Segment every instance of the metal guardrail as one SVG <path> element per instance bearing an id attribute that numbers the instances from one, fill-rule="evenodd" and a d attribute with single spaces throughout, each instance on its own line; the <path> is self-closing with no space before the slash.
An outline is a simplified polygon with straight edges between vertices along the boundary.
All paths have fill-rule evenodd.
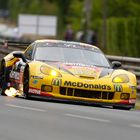
<path id="1" fill-rule="evenodd" d="M 113 56 L 107 55 L 107 58 L 111 61 L 120 61 L 122 64 L 122 68 L 124 68 L 126 70 L 130 71 L 134 73 L 139 77 L 140 77 L 140 58 L 127 57 L 119 56 Z"/>
<path id="2" fill-rule="evenodd" d="M 20 51 L 21 50 L 22 51 L 26 49 L 27 47 L 31 42 L 32 41 L 19 41 L 21 40 L 17 41 L 9 40 L 8 41 L 6 40 L 0 39 L 0 60 L 6 55 L 11 52 L 14 51 Z"/>

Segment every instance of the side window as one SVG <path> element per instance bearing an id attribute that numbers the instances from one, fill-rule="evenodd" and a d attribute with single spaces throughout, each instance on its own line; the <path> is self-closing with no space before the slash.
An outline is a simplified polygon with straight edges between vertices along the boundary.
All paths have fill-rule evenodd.
<path id="1" fill-rule="evenodd" d="M 33 45 L 30 45 L 26 51 L 25 50 L 25 54 L 24 52 L 26 58 L 30 60 L 32 59 L 33 47 L 34 49 Z"/>

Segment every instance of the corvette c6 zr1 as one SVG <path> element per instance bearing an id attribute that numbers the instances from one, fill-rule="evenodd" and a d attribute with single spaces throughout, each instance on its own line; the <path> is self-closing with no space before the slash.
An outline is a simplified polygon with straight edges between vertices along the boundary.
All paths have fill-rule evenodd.
<path id="1" fill-rule="evenodd" d="M 0 75 L 0 85 L 2 94 L 5 94 L 5 90 L 10 87 L 14 87 L 19 92 L 21 96 L 28 98 L 34 96 L 39 96 L 64 100 L 79 101 L 96 104 L 107 105 L 112 106 L 115 108 L 119 107 L 123 108 L 128 109 L 134 108 L 136 100 L 136 76 L 132 73 L 122 69 L 120 69 L 121 63 L 114 61 L 111 65 L 100 49 L 94 46 L 87 44 L 76 42 L 69 42 L 57 40 L 37 40 L 28 46 L 24 52 L 16 51 L 12 52 L 3 58 L 1 62 Z"/>

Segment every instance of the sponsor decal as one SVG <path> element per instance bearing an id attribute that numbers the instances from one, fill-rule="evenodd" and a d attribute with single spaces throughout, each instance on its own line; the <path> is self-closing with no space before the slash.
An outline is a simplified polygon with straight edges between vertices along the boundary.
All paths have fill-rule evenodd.
<path id="1" fill-rule="evenodd" d="M 65 63 L 63 64 L 67 66 L 67 68 L 68 68 L 72 69 L 70 68 L 75 69 L 79 69 L 90 70 L 94 70 L 98 72 L 99 72 L 103 69 L 102 68 L 98 68 L 98 67 L 92 65 L 88 65 L 79 63 Z"/>
<path id="2" fill-rule="evenodd" d="M 71 72 L 76 75 L 85 76 L 94 77 L 94 78 L 99 76 L 102 70 L 102 68 L 97 68 L 99 67 L 88 65 L 80 64 L 76 63 L 78 64 L 73 64 L 73 65 L 70 63 L 68 63 L 69 65 L 66 64 L 65 68 Z"/>
<path id="3" fill-rule="evenodd" d="M 62 82 L 62 80 L 60 79 L 53 79 L 52 81 L 52 85 L 56 86 L 60 86 Z"/>
<path id="4" fill-rule="evenodd" d="M 136 103 L 136 99 L 129 99 L 129 103 L 135 104 Z"/>
<path id="5" fill-rule="evenodd" d="M 37 76 L 31 75 L 31 78 L 36 79 L 43 79 L 43 76 Z"/>
<path id="6" fill-rule="evenodd" d="M 76 82 L 66 81 L 64 82 L 64 86 L 67 86 L 72 87 L 70 86 L 75 87 L 85 88 L 94 89 L 107 90 L 111 90 L 111 86 L 109 85 L 93 84 L 89 84 L 80 82 Z"/>
<path id="7" fill-rule="evenodd" d="M 122 92 L 123 90 L 122 85 L 114 85 L 114 88 L 116 92 Z"/>
<path id="8" fill-rule="evenodd" d="M 17 80 L 20 80 L 20 73 L 19 72 L 11 71 L 10 76 L 9 74 L 10 78 Z"/>
<path id="9" fill-rule="evenodd" d="M 73 68 L 86 67 L 92 67 L 92 68 L 96 66 L 90 65 L 89 65 L 78 63 L 63 63 L 66 65 L 74 67 Z M 76 67 L 77 66 L 79 67 Z"/>
<path id="10" fill-rule="evenodd" d="M 38 80 L 33 80 L 33 84 L 37 84 L 38 82 Z"/>
<path id="11" fill-rule="evenodd" d="M 38 94 L 40 94 L 40 90 L 31 88 L 29 88 L 29 93 Z"/>
<path id="12" fill-rule="evenodd" d="M 20 83 L 23 83 L 23 72 L 20 72 L 20 81 L 19 79 Z"/>
<path id="13" fill-rule="evenodd" d="M 20 71 L 20 72 L 24 72 L 25 66 L 21 66 Z"/>

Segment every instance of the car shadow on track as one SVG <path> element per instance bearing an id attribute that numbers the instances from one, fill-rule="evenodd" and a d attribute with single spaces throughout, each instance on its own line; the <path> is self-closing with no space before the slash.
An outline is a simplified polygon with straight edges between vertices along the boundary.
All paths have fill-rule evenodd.
<path id="1" fill-rule="evenodd" d="M 44 98 L 37 96 L 34 97 L 26 100 L 37 101 L 42 102 L 57 103 L 61 104 L 74 105 L 82 106 L 95 107 L 101 108 L 114 109 L 110 106 L 105 106 L 94 103 L 91 103 L 79 101 L 74 101 L 62 99 L 47 98 L 42 97 Z M 22 97 L 16 97 L 18 98 L 25 99 Z"/>

